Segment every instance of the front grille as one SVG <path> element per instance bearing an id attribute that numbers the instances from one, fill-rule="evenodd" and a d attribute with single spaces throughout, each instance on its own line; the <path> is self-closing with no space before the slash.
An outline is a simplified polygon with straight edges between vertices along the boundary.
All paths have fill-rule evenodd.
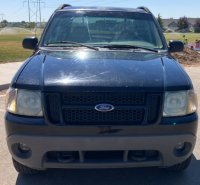
<path id="1" fill-rule="evenodd" d="M 157 122 L 160 112 L 162 98 L 161 94 L 154 94 L 148 95 L 147 93 L 139 92 L 68 92 L 63 94 L 55 93 L 46 94 L 46 101 L 47 107 L 46 111 L 48 119 L 52 124 L 71 125 L 138 125 L 153 124 Z M 103 112 L 95 110 L 95 106 L 102 103 L 107 103 L 112 105 L 115 107 L 113 111 Z M 62 109 L 62 115 L 61 111 Z"/>
<path id="2" fill-rule="evenodd" d="M 58 96 L 54 94 L 50 94 L 52 95 L 47 95 L 47 104 L 48 112 L 50 113 L 49 116 L 50 121 L 54 123 L 58 123 L 60 121 L 59 106 L 58 100 Z"/>
<path id="3" fill-rule="evenodd" d="M 105 112 L 101 112 L 94 109 L 65 109 L 64 111 L 64 115 L 66 124 L 87 125 L 87 124 L 98 125 L 108 125 L 106 124 L 113 125 L 123 124 L 126 125 L 134 125 L 141 124 L 141 123 L 143 120 L 144 113 L 144 109 L 128 109 L 124 108 L 122 109 L 115 109 L 111 111 Z"/>
<path id="4" fill-rule="evenodd" d="M 141 92 L 70 92 L 63 94 L 63 103 L 69 105 L 73 104 L 74 105 L 95 105 L 99 103 L 109 103 L 115 105 L 144 105 L 145 103 L 145 93 Z"/>
<path id="5" fill-rule="evenodd" d="M 148 113 L 147 118 L 147 122 L 150 123 L 154 123 L 157 119 L 159 111 L 160 96 L 158 95 L 151 95 L 149 101 Z"/>

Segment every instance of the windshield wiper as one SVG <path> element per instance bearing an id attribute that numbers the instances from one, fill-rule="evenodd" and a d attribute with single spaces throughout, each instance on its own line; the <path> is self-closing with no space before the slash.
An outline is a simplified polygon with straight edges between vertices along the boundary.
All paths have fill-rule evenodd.
<path id="1" fill-rule="evenodd" d="M 130 45 L 123 45 L 117 44 L 115 45 L 111 45 L 99 46 L 102 48 L 125 48 L 138 49 L 142 49 L 155 52 L 158 52 L 158 50 L 152 49 L 147 48 L 138 46 Z"/>
<path id="2" fill-rule="evenodd" d="M 91 48 L 89 49 L 100 50 L 98 48 L 94 47 L 79 43 L 75 42 L 67 41 L 58 41 L 56 42 L 46 43 L 46 45 L 53 44 L 64 44 L 62 43 L 67 44 L 71 44 L 78 45 L 84 47 Z"/>

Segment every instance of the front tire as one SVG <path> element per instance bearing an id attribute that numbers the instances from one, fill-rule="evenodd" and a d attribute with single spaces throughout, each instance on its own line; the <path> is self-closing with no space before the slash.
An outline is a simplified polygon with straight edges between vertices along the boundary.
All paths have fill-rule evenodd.
<path id="1" fill-rule="evenodd" d="M 18 162 L 14 159 L 12 157 L 14 168 L 15 166 L 16 171 L 22 174 L 34 174 L 38 173 L 38 170 L 33 169 L 26 166 Z"/>
<path id="2" fill-rule="evenodd" d="M 184 161 L 180 163 L 179 163 L 165 169 L 172 171 L 182 171 L 188 168 L 190 164 L 192 156 L 192 155 L 189 157 Z"/>

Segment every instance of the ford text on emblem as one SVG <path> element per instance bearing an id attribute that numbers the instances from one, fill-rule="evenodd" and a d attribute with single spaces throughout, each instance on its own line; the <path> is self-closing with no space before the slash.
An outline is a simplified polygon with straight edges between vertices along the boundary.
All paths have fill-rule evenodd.
<path id="1" fill-rule="evenodd" d="M 110 111 L 114 109 L 114 106 L 113 106 L 109 104 L 99 104 L 95 106 L 95 109 L 98 111 L 107 112 L 105 111 Z"/>

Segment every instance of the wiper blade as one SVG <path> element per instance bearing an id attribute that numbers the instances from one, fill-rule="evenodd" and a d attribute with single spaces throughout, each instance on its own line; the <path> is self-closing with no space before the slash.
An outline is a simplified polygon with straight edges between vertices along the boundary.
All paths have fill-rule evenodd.
<path id="1" fill-rule="evenodd" d="M 158 52 L 158 50 L 152 49 L 147 48 L 138 46 L 130 45 L 123 45 L 117 44 L 115 45 L 109 45 L 101 46 L 101 48 L 125 48 L 138 49 L 142 49 L 155 52 Z"/>
<path id="2" fill-rule="evenodd" d="M 90 46 L 80 43 L 68 41 L 58 41 L 56 42 L 46 43 L 46 45 L 53 44 L 64 44 L 62 43 L 67 44 L 73 44 L 78 45 L 84 47 L 91 48 L 89 49 L 100 50 L 98 48 Z"/>

